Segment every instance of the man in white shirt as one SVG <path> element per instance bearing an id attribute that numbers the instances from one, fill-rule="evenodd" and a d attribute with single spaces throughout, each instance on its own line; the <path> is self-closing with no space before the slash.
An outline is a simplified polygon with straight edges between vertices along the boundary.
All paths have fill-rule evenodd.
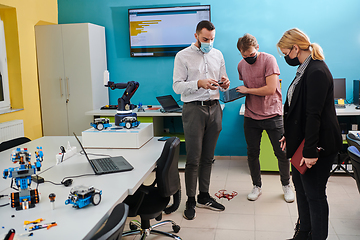
<path id="1" fill-rule="evenodd" d="M 213 48 L 213 44 L 215 36 L 215 26 L 210 22 L 205 20 L 198 23 L 195 35 L 196 42 L 176 54 L 174 65 L 173 82 L 173 88 L 176 94 L 181 94 L 181 99 L 184 103 L 182 114 L 182 118 L 185 137 L 187 156 L 185 171 L 185 175 L 186 193 L 188 197 L 184 214 L 185 219 L 191 220 L 195 218 L 195 214 L 197 179 L 199 179 L 199 194 L 197 197 L 198 207 L 205 207 L 215 210 L 223 211 L 226 208 L 209 195 L 210 178 L 213 158 L 218 137 L 222 128 L 222 111 L 219 102 L 219 88 L 223 91 L 228 89 L 230 85 L 226 72 L 224 59 L 222 53 L 218 50 Z"/>

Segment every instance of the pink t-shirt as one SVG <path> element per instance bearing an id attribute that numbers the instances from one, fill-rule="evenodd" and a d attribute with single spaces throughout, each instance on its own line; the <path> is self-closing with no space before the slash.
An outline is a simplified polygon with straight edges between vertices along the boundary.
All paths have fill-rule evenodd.
<path id="1" fill-rule="evenodd" d="M 258 88 L 262 87 L 266 85 L 266 77 L 275 74 L 280 75 L 279 67 L 278 66 L 275 57 L 267 53 L 261 52 L 254 64 L 250 65 L 243 58 L 238 65 L 239 79 L 243 81 L 245 86 L 248 88 Z M 245 105 L 245 117 L 249 117 L 256 120 L 261 120 L 270 118 L 274 117 L 278 115 L 282 115 L 282 96 L 280 86 L 280 82 L 278 82 L 276 90 L 273 95 L 265 96 L 259 96 L 250 94 L 246 96 Z"/>

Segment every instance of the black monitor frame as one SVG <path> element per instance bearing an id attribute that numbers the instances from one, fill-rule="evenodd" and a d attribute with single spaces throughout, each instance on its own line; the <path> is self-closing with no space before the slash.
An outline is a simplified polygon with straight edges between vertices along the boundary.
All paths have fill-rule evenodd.
<path id="1" fill-rule="evenodd" d="M 346 79 L 344 78 L 335 78 L 333 79 L 334 83 L 334 99 L 342 99 L 346 100 Z"/>
<path id="2" fill-rule="evenodd" d="M 133 57 L 147 57 L 170 56 L 175 56 L 177 52 L 191 45 L 192 42 L 195 42 L 195 38 L 193 37 L 195 32 L 197 23 L 205 19 L 211 21 L 211 9 L 210 5 L 191 5 L 187 6 L 181 6 L 159 7 L 140 8 L 132 9 L 128 9 L 129 38 L 130 56 Z M 192 40 L 186 41 L 182 43 L 178 43 L 170 44 L 163 39 L 159 38 L 159 42 L 154 45 L 153 43 L 146 46 L 147 42 L 144 46 L 136 46 L 132 44 L 132 41 L 131 30 L 135 26 L 131 26 L 130 21 L 131 15 L 152 15 L 156 16 L 156 14 L 162 15 L 166 15 L 171 12 L 180 14 L 187 13 L 196 12 L 203 11 L 206 13 L 206 17 L 198 16 L 202 19 L 194 21 L 193 26 L 181 21 L 176 21 L 176 18 L 176 17 L 168 21 L 175 21 L 174 24 L 177 28 L 182 29 L 178 25 L 183 25 L 183 29 L 189 29 L 186 31 L 191 32 L 191 36 Z M 160 28 L 158 34 L 161 36 L 167 34 L 167 30 L 165 27 L 164 29 Z M 147 27 L 145 21 L 140 27 L 143 26 Z M 183 34 L 183 31 L 179 30 L 179 35 Z M 166 35 L 172 38 L 174 34 Z M 148 21 L 159 21 L 154 19 Z M 174 36 L 174 40 L 178 37 Z M 150 23 L 153 24 L 158 24 L 156 23 Z"/>

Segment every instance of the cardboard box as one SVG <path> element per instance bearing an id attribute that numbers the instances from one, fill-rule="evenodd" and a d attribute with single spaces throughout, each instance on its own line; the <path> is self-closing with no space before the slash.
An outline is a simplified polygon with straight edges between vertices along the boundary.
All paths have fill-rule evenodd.
<path id="1" fill-rule="evenodd" d="M 153 138 L 153 123 L 140 123 L 139 127 L 128 129 L 119 127 L 114 124 L 110 127 L 101 131 L 96 130 L 95 128 L 91 128 L 82 132 L 82 141 L 85 148 L 140 148 L 147 142 Z"/>

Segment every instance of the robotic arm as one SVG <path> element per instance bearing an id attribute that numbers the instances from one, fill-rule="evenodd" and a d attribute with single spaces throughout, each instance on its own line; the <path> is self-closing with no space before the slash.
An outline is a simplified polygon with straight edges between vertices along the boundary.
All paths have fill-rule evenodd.
<path id="1" fill-rule="evenodd" d="M 106 69 L 104 72 L 104 86 L 109 88 L 113 90 L 116 89 L 126 89 L 122 97 L 118 99 L 118 104 L 117 113 L 115 116 L 115 126 L 122 126 L 128 129 L 139 126 L 140 122 L 137 119 L 137 114 L 131 111 L 136 108 L 136 105 L 130 103 L 131 98 L 139 87 L 139 83 L 134 81 L 130 81 L 126 83 L 115 83 L 109 80 L 109 73 Z"/>
<path id="2" fill-rule="evenodd" d="M 105 86 L 106 87 L 108 87 L 113 90 L 116 89 L 126 89 L 122 97 L 118 99 L 118 111 L 125 112 L 133 109 L 136 107 L 135 105 L 130 103 L 130 100 L 138 88 L 139 87 L 139 83 L 134 81 L 130 81 L 126 83 L 115 83 L 109 80 Z"/>

